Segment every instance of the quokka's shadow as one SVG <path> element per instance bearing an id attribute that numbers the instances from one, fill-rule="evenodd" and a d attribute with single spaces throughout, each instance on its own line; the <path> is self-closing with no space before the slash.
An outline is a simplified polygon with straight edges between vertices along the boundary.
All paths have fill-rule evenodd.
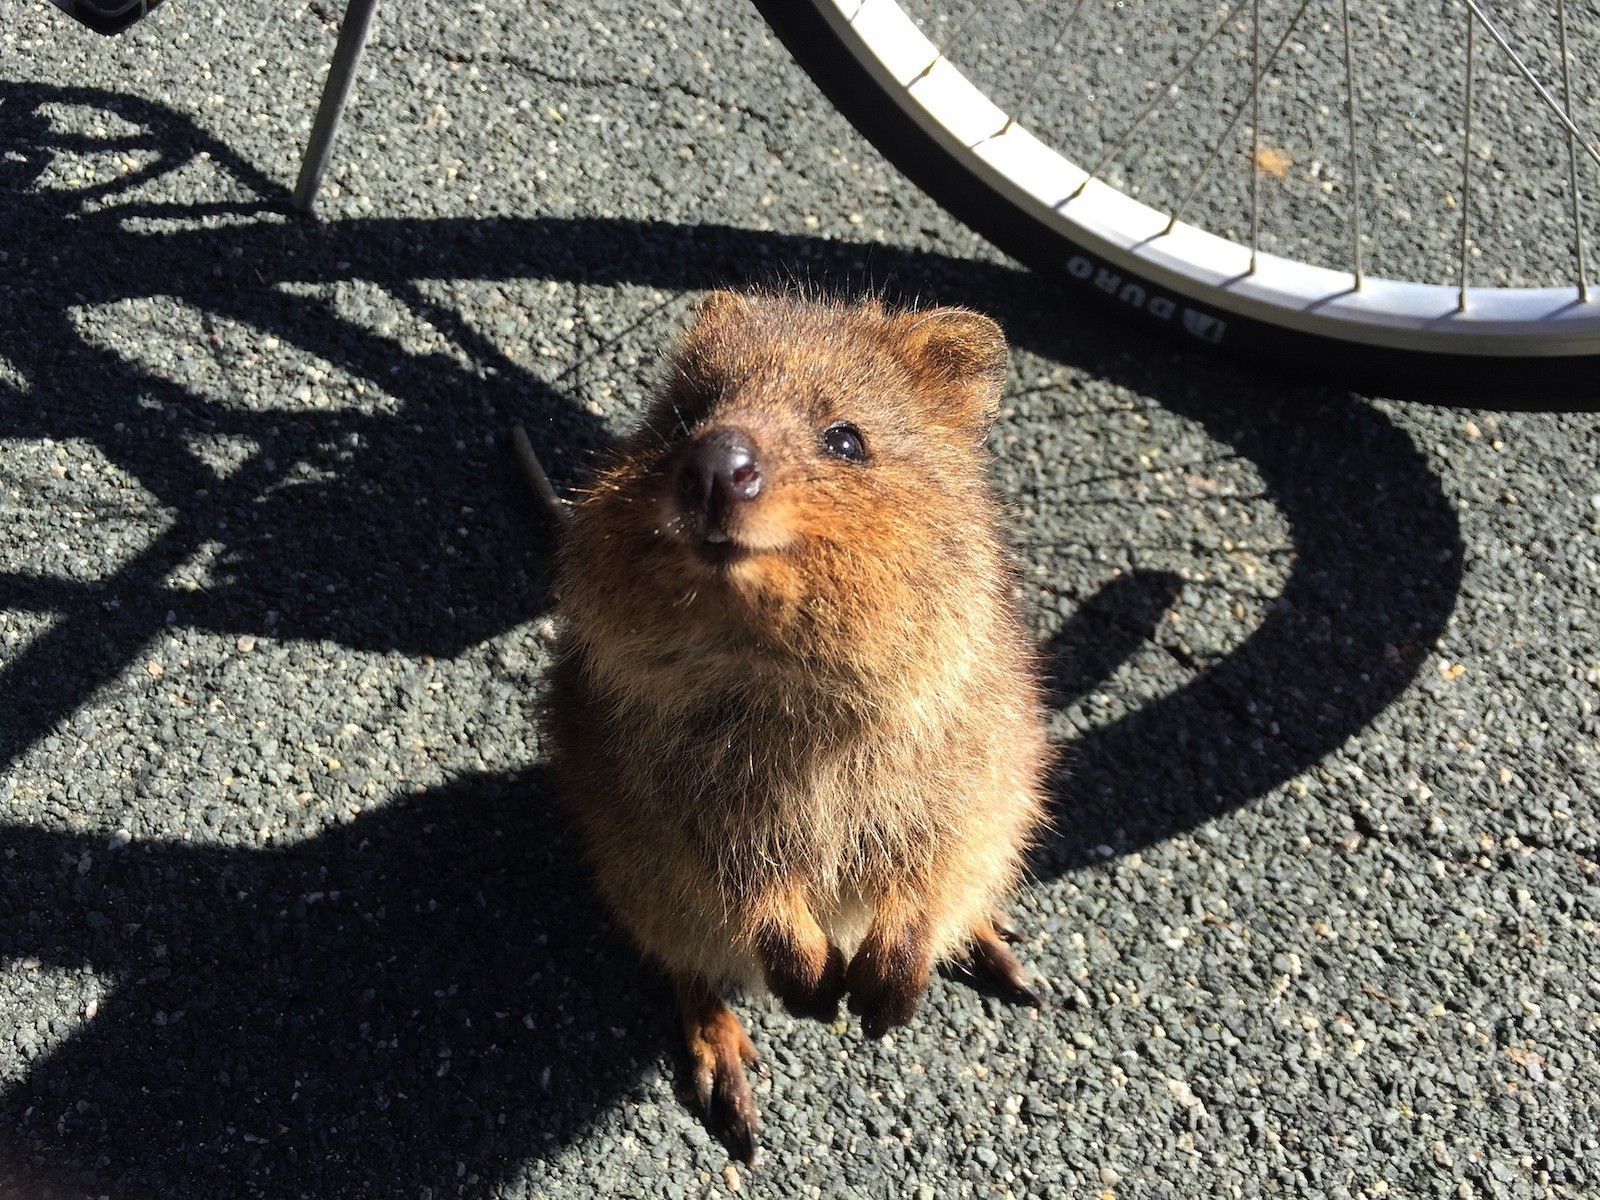
<path id="1" fill-rule="evenodd" d="M 0 881 L 0 957 L 93 974 L 104 993 L 93 1018 L 42 1057 L 0 1100 L 0 1127 L 12 1132 L 13 1175 L 44 1180 L 64 1165 L 93 1177 L 115 1196 L 416 1196 L 425 1187 L 447 1195 L 472 1176 L 484 1183 L 573 1139 L 596 1111 L 614 1106 L 671 1041 L 670 994 L 600 918 L 574 849 L 548 808 L 548 780 L 538 770 L 523 776 L 479 776 L 407 797 L 287 849 L 246 850 L 140 841 L 118 850 L 94 840 L 9 826 Z"/>

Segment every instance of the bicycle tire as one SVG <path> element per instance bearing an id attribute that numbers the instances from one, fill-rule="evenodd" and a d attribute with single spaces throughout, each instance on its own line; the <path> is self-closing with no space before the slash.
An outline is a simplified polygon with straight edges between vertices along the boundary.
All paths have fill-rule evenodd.
<path id="1" fill-rule="evenodd" d="M 1327 282 L 1320 297 L 1263 302 L 1238 271 L 1212 271 L 1209 278 L 1175 269 L 1151 248 L 1159 236 L 1135 243 L 1103 237 L 1006 176 L 912 94 L 924 75 L 886 64 L 856 29 L 862 14 L 899 6 L 880 0 L 754 0 L 755 6 L 798 64 L 830 101 L 893 165 L 946 210 L 1014 258 L 1101 308 L 1174 333 L 1183 341 L 1258 365 L 1271 364 L 1304 379 L 1308 374 L 1364 392 L 1443 402 L 1485 398 L 1514 407 L 1586 406 L 1600 399 L 1600 297 L 1578 303 L 1573 289 L 1473 289 L 1475 313 L 1421 315 L 1412 328 L 1376 328 L 1333 311 L 1341 303 L 1358 308 L 1385 287 L 1439 287 L 1367 279 L 1366 298 Z M 1503 292 L 1536 297 L 1505 320 L 1494 316 Z M 1179 222 L 1176 235 L 1244 249 Z M 1143 206 L 1095 180 L 1091 183 L 1113 204 Z M 1290 262 L 1299 273 L 1339 274 Z"/>

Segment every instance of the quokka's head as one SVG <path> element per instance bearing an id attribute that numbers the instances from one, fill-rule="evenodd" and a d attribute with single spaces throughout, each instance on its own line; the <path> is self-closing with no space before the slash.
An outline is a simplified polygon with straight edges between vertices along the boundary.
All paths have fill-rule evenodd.
<path id="1" fill-rule="evenodd" d="M 846 304 L 717 291 L 705 299 L 673 356 L 663 385 L 641 428 L 616 450 L 578 511 L 564 556 L 565 589 L 580 604 L 619 605 L 636 628 L 647 622 L 668 645 L 693 641 L 708 653 L 724 640 L 761 642 L 799 654 L 870 650 L 874 639 L 895 638 L 930 604 L 948 603 L 954 581 L 964 572 L 993 572 L 994 517 L 986 485 L 984 439 L 997 412 L 1007 359 L 1001 327 L 985 316 L 958 308 L 892 312 L 874 302 Z"/>

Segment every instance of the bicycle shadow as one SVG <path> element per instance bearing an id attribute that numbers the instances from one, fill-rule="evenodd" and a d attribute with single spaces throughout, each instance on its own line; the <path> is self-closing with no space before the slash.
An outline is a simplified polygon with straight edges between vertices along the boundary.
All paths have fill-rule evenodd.
<path id="1" fill-rule="evenodd" d="M 476 377 L 444 354 L 409 352 L 394 339 L 344 320 L 326 299 L 283 293 L 277 283 L 359 277 L 326 230 L 275 223 L 240 225 L 237 219 L 271 217 L 287 205 L 285 192 L 180 116 L 158 105 L 91 89 L 11 86 L 0 90 L 0 141 L 13 148 L 4 165 L 13 243 L 3 308 L 6 358 L 25 386 L 0 384 L 0 437 L 87 440 L 173 517 L 165 530 L 108 577 L 88 584 L 0 573 L 0 606 L 55 613 L 53 626 L 0 676 L 0 765 L 5 766 L 124 667 L 166 623 L 220 632 L 331 640 L 353 647 L 449 657 L 542 610 L 547 534 L 497 437 L 514 418 L 525 421 L 544 450 L 590 450 L 602 441 L 600 422 L 549 385 L 520 369 L 400 272 L 380 267 L 374 274 L 414 310 L 478 355 Z M 311 408 L 280 392 L 254 404 L 202 393 L 78 332 L 74 319 L 132 295 L 177 297 L 207 315 L 258 329 L 395 397 L 392 412 L 356 407 Z M 95 206 L 203 156 L 238 184 L 237 198 L 204 206 L 134 203 Z M 59 151 L 126 155 L 162 153 L 120 181 L 60 193 L 26 191 Z M 143 132 L 93 138 L 55 134 L 42 112 L 61 105 L 92 106 Z M 196 441 L 240 446 L 240 462 L 225 474 L 200 458 Z M 174 586 L 172 573 L 203 554 L 213 576 L 203 589 Z M 230 223 L 180 234 L 144 232 L 150 222 L 225 217 Z M 396 252 L 394 231 L 360 243 L 365 268 Z M 221 354 L 215 332 L 204 347 L 182 346 L 183 352 Z M 493 247 L 466 254 L 482 269 Z"/>
<path id="2" fill-rule="evenodd" d="M 0 438 L 87 439 L 174 514 L 155 540 L 97 584 L 0 573 L 0 607 L 53 614 L 55 623 L 0 671 L 0 772 L 118 676 L 170 622 L 231 635 L 259 633 L 447 657 L 511 629 L 541 610 L 547 545 L 505 448 L 485 440 L 520 420 L 569 473 L 605 435 L 597 419 L 429 298 L 419 281 L 532 279 L 690 291 L 800 272 L 820 282 L 881 281 L 993 312 L 1017 345 L 1143 392 L 1249 460 L 1288 526 L 1296 557 L 1282 594 L 1244 644 L 1184 687 L 1074 741 L 1054 840 L 1038 859 L 1045 876 L 1172 837 L 1292 779 L 1361 730 L 1408 685 L 1449 615 L 1461 576 L 1460 533 L 1439 482 L 1407 434 L 1349 395 L 1247 376 L 1111 324 L 1018 270 L 925 253 L 726 228 L 593 219 L 358 220 L 320 226 L 277 220 L 284 192 L 170 109 L 94 90 L 0 85 L 0 142 L 21 147 L 0 179 L 17 230 L 4 354 L 27 386 L 0 383 Z M 250 852 L 138 841 L 114 858 L 89 841 L 6 823 L 0 956 L 90 967 L 117 980 L 100 1013 L 0 1097 L 0 1119 L 39 1139 L 31 1153 L 167 1194 L 400 1195 L 546 1154 L 619 1099 L 668 1039 L 666 994 L 597 928 L 559 822 L 514 797 L 547 788 L 538 771 L 527 780 L 487 775 L 388 805 L 286 852 Z M 169 296 L 317 355 L 396 398 L 395 412 L 260 410 L 221 402 L 80 337 L 70 312 L 144 296 Z M 129 137 L 181 164 L 204 152 L 241 185 L 238 198 L 207 205 L 112 204 L 118 184 L 84 198 L 25 191 L 49 153 L 94 149 L 54 133 L 41 105 L 99 105 L 145 131 Z M 1090 690 L 1144 642 L 1171 602 L 1172 576 L 1135 570 L 1084 601 L 1048 646 L 1059 704 Z M 446 331 L 475 364 L 413 352 L 282 285 L 375 282 Z M 195 437 L 232 438 L 255 448 L 225 477 L 195 457 Z M 171 572 L 209 545 L 219 547 L 214 585 L 195 593 L 171 585 Z M 263 1057 L 290 1064 L 305 1087 L 287 1095 L 250 1092 Z M 328 1065 L 329 1028 L 366 1053 Z M 506 1126 L 482 1128 L 482 1097 L 497 1097 Z M 551 1094 L 564 1106 L 553 1130 L 542 1125 Z M 207 1184 L 222 1147 L 230 1179 Z M 187 1099 L 183 1125 L 165 1118 Z"/>

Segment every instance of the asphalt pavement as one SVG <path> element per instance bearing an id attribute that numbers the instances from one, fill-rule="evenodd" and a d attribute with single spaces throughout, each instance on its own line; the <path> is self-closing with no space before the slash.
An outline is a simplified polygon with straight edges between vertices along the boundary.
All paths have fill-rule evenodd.
<path id="1" fill-rule="evenodd" d="M 0 1195 L 136 1198 L 583 1197 L 1591 1197 L 1600 1193 L 1600 616 L 1600 420 L 1590 414 L 1403 404 L 1199 356 L 1118 323 L 1026 274 L 915 192 L 840 119 L 745 5 L 417 3 L 382 7 L 315 223 L 288 215 L 287 197 L 336 29 L 330 4 L 172 0 L 119 39 L 100 39 L 41 2 L 0 2 Z M 705 288 L 750 281 L 978 306 L 1000 319 L 1015 345 L 993 476 L 1013 513 L 1026 610 L 1049 661 L 1054 726 L 1067 755 L 1055 826 L 1013 911 L 1047 1006 L 1035 1015 L 940 976 L 913 1024 L 878 1043 L 750 1001 L 739 1007 L 764 1055 L 764 1164 L 745 1171 L 691 1109 L 670 995 L 599 909 L 551 796 L 534 715 L 550 652 L 549 541 L 505 438 L 522 421 L 563 483 L 641 409 L 663 352 Z"/>

